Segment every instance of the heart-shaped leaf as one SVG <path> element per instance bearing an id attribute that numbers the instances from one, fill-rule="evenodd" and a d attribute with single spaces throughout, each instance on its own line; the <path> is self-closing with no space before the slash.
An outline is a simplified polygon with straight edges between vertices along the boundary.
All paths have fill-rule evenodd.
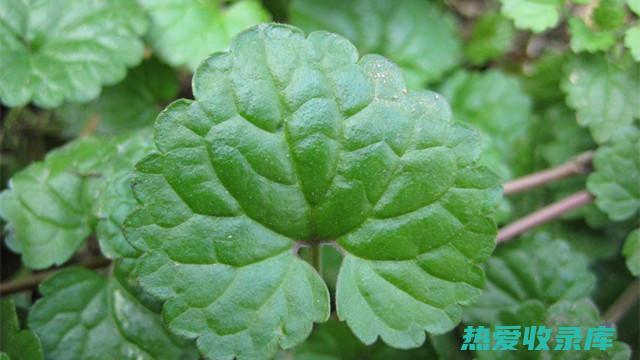
<path id="1" fill-rule="evenodd" d="M 391 346 L 407 348 L 422 344 L 426 331 L 443 334 L 460 321 L 462 304 L 469 304 L 480 295 L 485 277 L 479 265 L 492 253 L 496 229 L 491 217 L 501 193 L 497 180 L 487 169 L 476 165 L 479 154 L 475 132 L 451 122 L 449 108 L 441 96 L 427 92 L 408 93 L 399 69 L 382 57 L 370 55 L 359 59 L 354 45 L 334 34 L 319 31 L 306 36 L 298 29 L 283 25 L 263 25 L 242 33 L 233 41 L 228 52 L 215 54 L 202 63 L 194 77 L 195 101 L 179 100 L 162 112 L 156 123 L 155 141 L 159 151 L 138 163 L 133 189 L 142 206 L 125 221 L 127 240 L 143 253 L 136 265 L 137 282 L 147 291 L 164 301 L 163 314 L 169 328 L 177 334 L 197 339 L 199 350 L 208 358 L 248 358 L 272 356 L 280 348 L 289 349 L 307 337 L 314 322 L 325 321 L 329 315 L 329 295 L 323 280 L 311 266 L 296 256 L 296 248 L 334 241 L 345 253 L 337 284 L 337 313 L 367 345 L 380 337 Z"/>

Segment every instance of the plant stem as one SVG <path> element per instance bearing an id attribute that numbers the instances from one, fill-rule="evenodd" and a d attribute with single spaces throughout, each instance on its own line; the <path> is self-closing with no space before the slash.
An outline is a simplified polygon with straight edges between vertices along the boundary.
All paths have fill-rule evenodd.
<path id="1" fill-rule="evenodd" d="M 312 264 L 313 266 L 322 277 L 322 244 L 315 244 L 309 249 L 311 250 Z"/>
<path id="2" fill-rule="evenodd" d="M 525 176 L 520 178 L 505 182 L 503 185 L 504 195 L 508 196 L 530 190 L 544 185 L 548 183 L 576 175 L 586 173 L 590 171 L 593 157 L 593 151 L 588 151 L 578 155 L 561 165 Z"/>
<path id="3" fill-rule="evenodd" d="M 497 236 L 497 244 L 507 241 L 525 232 L 530 229 L 555 219 L 572 210 L 593 202 L 593 197 L 588 191 L 584 190 L 575 193 L 557 202 L 551 204 L 520 219 L 500 229 Z"/>
<path id="4" fill-rule="evenodd" d="M 61 270 L 74 266 L 78 266 L 90 269 L 97 269 L 110 265 L 110 260 L 102 257 L 97 257 L 75 265 L 71 265 L 53 270 L 40 272 L 32 274 L 29 276 L 18 280 L 5 282 L 0 284 L 0 296 L 5 296 L 10 294 L 29 290 L 38 286 L 38 284 L 46 278 L 56 273 Z"/>
<path id="5" fill-rule="evenodd" d="M 640 280 L 634 280 L 606 311 L 603 318 L 606 322 L 616 323 L 620 321 L 625 314 L 636 304 L 640 298 Z"/>

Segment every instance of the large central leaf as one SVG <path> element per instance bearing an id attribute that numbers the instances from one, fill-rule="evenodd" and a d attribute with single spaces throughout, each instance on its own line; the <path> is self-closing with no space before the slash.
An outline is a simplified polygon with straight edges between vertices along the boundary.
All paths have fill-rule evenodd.
<path id="1" fill-rule="evenodd" d="M 476 133 L 450 121 L 450 110 L 441 96 L 429 92 L 407 93 L 400 70 L 384 58 L 370 55 L 359 59 L 356 48 L 345 39 L 327 32 L 314 32 L 306 37 L 299 29 L 283 25 L 265 25 L 252 28 L 235 38 L 228 52 L 215 54 L 203 62 L 194 76 L 194 101 L 180 100 L 169 106 L 157 119 L 155 139 L 159 152 L 139 162 L 133 189 L 142 206 L 131 214 L 125 224 L 128 240 L 144 254 L 137 261 L 135 273 L 142 287 L 164 301 L 163 313 L 170 330 L 196 340 L 201 351 L 207 358 L 260 358 L 272 355 L 280 348 L 290 348 L 307 337 L 314 322 L 325 321 L 329 315 L 328 289 L 314 269 L 296 255 L 295 248 L 335 240 L 345 254 L 337 285 L 337 312 L 361 340 L 371 344 L 378 336 L 391 345 L 404 348 L 417 346 L 425 340 L 424 330 L 440 334 L 453 328 L 461 318 L 460 305 L 474 301 L 485 281 L 479 265 L 494 249 L 495 226 L 490 217 L 501 194 L 494 175 L 484 168 L 475 165 L 479 152 Z"/>

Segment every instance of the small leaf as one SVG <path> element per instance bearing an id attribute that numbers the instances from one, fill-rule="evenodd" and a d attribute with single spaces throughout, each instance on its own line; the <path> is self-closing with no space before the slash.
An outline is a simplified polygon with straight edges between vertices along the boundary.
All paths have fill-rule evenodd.
<path id="1" fill-rule="evenodd" d="M 553 239 L 543 235 L 539 236 L 521 239 L 498 249 L 485 266 L 487 277 L 487 285 L 484 292 L 477 303 L 465 309 L 465 322 L 472 324 L 480 323 L 487 324 L 496 324 L 502 311 L 515 311 L 527 301 L 538 300 L 544 308 L 562 300 L 576 300 L 589 296 L 595 284 L 595 277 L 589 269 L 587 260 L 583 255 L 575 253 L 563 239 Z"/>
<path id="2" fill-rule="evenodd" d="M 120 358 L 153 359 L 193 359 L 197 357 L 193 347 L 172 337 L 164 328 L 160 316 L 145 307 L 123 287 L 115 277 L 106 278 L 92 271 L 81 268 L 70 268 L 58 272 L 40 285 L 40 293 L 44 296 L 34 304 L 29 316 L 29 326 L 39 335 L 48 359 L 61 359 L 68 360 L 89 358 L 98 360 Z"/>
<path id="3" fill-rule="evenodd" d="M 531 101 L 524 91 L 517 79 L 498 70 L 491 70 L 483 73 L 475 73 L 463 71 L 458 72 L 446 80 L 440 89 L 442 93 L 451 103 L 454 117 L 479 129 L 482 136 L 483 163 L 503 179 L 508 179 L 519 173 L 511 168 L 515 162 L 516 148 L 522 148 L 520 144 L 524 139 L 530 126 L 531 108 Z"/>
<path id="4" fill-rule="evenodd" d="M 579 124 L 589 128 L 594 139 L 599 143 L 607 142 L 617 129 L 630 125 L 634 118 L 640 117 L 640 109 L 637 105 L 637 93 L 640 86 L 640 77 L 636 76 L 640 70 L 638 65 L 617 64 L 609 62 L 603 56 L 582 56 L 574 59 L 568 65 L 565 78 L 562 84 L 562 89 L 567 95 L 567 104 L 577 111 Z"/>
<path id="5" fill-rule="evenodd" d="M 44 161 L 34 163 L 12 177 L 8 189 L 0 193 L 0 215 L 8 224 L 9 237 L 6 243 L 15 251 L 22 254 L 24 264 L 31 268 L 40 269 L 66 262 L 95 230 L 96 223 L 101 219 L 108 222 L 124 217 L 123 209 L 114 207 L 120 205 L 120 199 L 113 199 L 116 195 L 110 195 L 108 200 L 114 200 L 107 206 L 103 203 L 98 207 L 104 215 L 97 216 L 95 212 L 96 200 L 106 183 L 122 181 L 123 173 L 128 174 L 133 168 L 133 164 L 143 156 L 148 148 L 150 135 L 144 132 L 136 132 L 111 139 L 90 137 L 77 140 L 49 153 Z M 101 232 L 99 240 L 108 257 L 113 254 L 105 248 L 107 232 Z M 132 203 L 132 196 L 129 191 L 128 198 L 125 202 Z M 107 215 L 112 217 L 104 220 Z"/>
<path id="6" fill-rule="evenodd" d="M 118 135 L 136 129 L 151 125 L 166 103 L 174 99 L 178 91 L 178 83 L 176 75 L 172 69 L 156 60 L 152 59 L 145 61 L 137 67 L 129 71 L 126 78 L 121 82 L 113 86 L 106 87 L 99 98 L 86 104 L 66 104 L 55 110 L 55 118 L 61 123 L 64 133 L 74 137 L 91 128 L 93 134 L 108 135 Z"/>
<path id="7" fill-rule="evenodd" d="M 523 29 L 530 30 L 534 32 L 540 32 L 553 27 L 557 24 L 560 16 L 560 12 L 564 2 L 563 0 L 549 0 L 545 1 L 529 0 L 499 0 L 502 4 L 501 11 L 505 16 L 514 20 L 516 27 Z"/>
<path id="8" fill-rule="evenodd" d="M 97 97 L 102 86 L 116 83 L 125 77 L 126 69 L 139 63 L 143 55 L 143 44 L 139 37 L 146 30 L 147 22 L 142 10 L 134 0 L 90 1 L 64 0 L 30 2 L 18 1 L 0 1 L 0 80 L 0 100 L 6 105 L 12 107 L 24 105 L 32 101 L 40 107 L 50 108 L 58 106 L 65 100 L 73 102 L 85 102 Z"/>
<path id="9" fill-rule="evenodd" d="M 632 56 L 635 61 L 640 62 L 640 24 L 630 28 L 625 32 L 624 43 L 629 50 Z"/>
<path id="10" fill-rule="evenodd" d="M 640 276 L 640 229 L 637 229 L 630 233 L 625 242 L 623 250 L 623 254 L 625 257 L 627 266 L 632 274 L 636 276 Z"/>
<path id="11" fill-rule="evenodd" d="M 585 51 L 591 53 L 601 51 L 605 51 L 615 43 L 615 38 L 613 33 L 606 31 L 595 31 L 591 29 L 585 24 L 583 20 L 577 17 L 571 17 L 568 22 L 569 24 L 569 30 L 571 34 L 571 49 L 575 52 L 580 52 Z"/>
<path id="12" fill-rule="evenodd" d="M 477 137 L 472 131 L 450 120 L 450 110 L 441 96 L 425 91 L 408 94 L 400 70 L 381 56 L 369 55 L 360 59 L 354 46 L 340 36 L 317 31 L 306 36 L 295 27 L 274 24 L 254 27 L 234 38 L 228 52 L 215 54 L 202 63 L 193 78 L 195 101 L 179 100 L 162 112 L 156 123 L 155 141 L 159 152 L 139 161 L 133 187 L 141 206 L 125 220 L 127 240 L 143 253 L 135 265 L 136 282 L 163 302 L 164 318 L 172 332 L 195 339 L 204 357 L 241 359 L 272 356 L 280 349 L 290 349 L 310 334 L 314 322 L 326 321 L 330 313 L 327 287 L 314 269 L 294 254 L 298 242 L 312 247 L 334 239 L 346 254 L 338 278 L 336 301 L 338 315 L 367 345 L 380 337 L 390 345 L 403 348 L 419 346 L 425 339 L 425 330 L 440 334 L 454 328 L 461 316 L 460 304 L 469 304 L 479 295 L 485 278 L 479 266 L 493 251 L 496 228 L 491 217 L 501 192 L 496 178 L 486 169 L 478 165 Z"/>
<path id="13" fill-rule="evenodd" d="M 292 24 L 301 27 L 304 31 L 324 30 L 335 32 L 347 38 L 356 45 L 361 53 L 374 53 L 386 56 L 402 68 L 409 88 L 422 88 L 425 83 L 431 83 L 440 79 L 444 74 L 460 63 L 462 52 L 461 42 L 457 33 L 455 20 L 449 13 L 445 12 L 435 3 L 418 0 L 377 1 L 361 0 L 352 1 L 332 0 L 321 1 L 311 0 L 295 0 L 291 1 L 290 18 Z"/>
<path id="14" fill-rule="evenodd" d="M 0 313 L 2 320 L 0 330 L 0 355 L 7 359 L 18 360 L 40 360 L 44 359 L 41 343 L 37 336 L 31 331 L 26 329 L 21 330 L 19 321 L 13 301 L 9 298 L 5 298 L 0 301 Z"/>
<path id="15" fill-rule="evenodd" d="M 624 5 L 625 0 L 600 0 L 597 4 L 592 16 L 594 22 L 601 30 L 617 30 L 624 25 L 626 15 L 627 15 Z"/>
<path id="16" fill-rule="evenodd" d="M 111 148 L 102 140 L 94 138 L 86 138 L 69 144 L 48 154 L 44 161 L 34 163 L 11 178 L 8 189 L 0 193 L 0 215 L 8 223 L 12 249 L 22 254 L 22 259 L 25 265 L 31 268 L 40 269 L 54 265 L 60 265 L 70 258 L 92 232 L 93 221 L 91 217 L 92 196 L 98 189 L 102 167 L 108 160 Z"/>
<path id="17" fill-rule="evenodd" d="M 226 3 L 221 0 L 208 1 L 194 0 L 185 0 L 177 2 L 172 0 L 140 0 L 141 5 L 148 11 L 151 18 L 151 27 L 147 36 L 152 47 L 159 57 L 175 67 L 185 66 L 193 71 L 209 54 L 224 50 L 228 45 L 232 37 L 246 28 L 269 20 L 269 14 L 257 0 L 242 0 Z"/>
<path id="18" fill-rule="evenodd" d="M 492 12 L 487 12 L 478 18 L 474 24 L 471 35 L 465 49 L 465 52 L 471 63 L 478 65 L 484 64 L 488 61 L 501 57 L 510 50 L 515 33 L 511 22 L 499 14 Z"/>
<path id="19" fill-rule="evenodd" d="M 595 202 L 600 209 L 608 214 L 610 219 L 614 221 L 622 221 L 636 216 L 640 207 L 640 158 L 640 130 L 634 127 L 620 128 L 617 135 L 612 140 L 611 144 L 599 148 L 593 160 L 595 171 L 589 176 L 587 186 L 590 192 L 596 196 Z"/>

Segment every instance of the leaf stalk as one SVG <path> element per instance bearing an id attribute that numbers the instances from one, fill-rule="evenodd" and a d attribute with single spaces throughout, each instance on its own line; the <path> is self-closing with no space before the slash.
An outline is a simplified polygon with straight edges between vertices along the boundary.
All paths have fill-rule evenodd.
<path id="1" fill-rule="evenodd" d="M 594 197 L 588 191 L 582 190 L 571 195 L 561 200 L 551 204 L 520 219 L 500 229 L 497 236 L 496 242 L 499 244 L 508 241 L 529 230 L 537 226 L 544 224 L 561 216 L 575 209 L 593 202 Z"/>
<path id="2" fill-rule="evenodd" d="M 520 178 L 505 182 L 503 186 L 505 196 L 512 195 L 530 190 L 547 184 L 556 181 L 573 176 L 586 173 L 591 171 L 592 162 L 594 151 L 588 151 L 575 156 L 564 164 L 525 176 Z"/>

